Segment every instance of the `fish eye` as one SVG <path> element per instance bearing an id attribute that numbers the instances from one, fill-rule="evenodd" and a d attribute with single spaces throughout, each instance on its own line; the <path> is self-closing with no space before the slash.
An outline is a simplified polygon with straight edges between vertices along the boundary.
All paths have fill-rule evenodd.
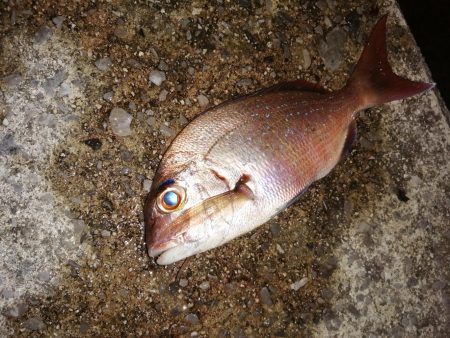
<path id="1" fill-rule="evenodd" d="M 184 204 L 186 200 L 186 194 L 185 189 L 181 187 L 176 185 L 171 185 L 173 186 L 168 187 L 161 192 L 158 196 L 156 201 L 158 206 L 159 210 L 165 213 L 170 213 L 180 209 Z"/>

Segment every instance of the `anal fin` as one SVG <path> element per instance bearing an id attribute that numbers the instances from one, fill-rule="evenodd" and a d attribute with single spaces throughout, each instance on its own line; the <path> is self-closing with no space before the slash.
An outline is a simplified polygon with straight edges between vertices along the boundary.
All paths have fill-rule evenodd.
<path id="1" fill-rule="evenodd" d="M 352 150 L 353 145 L 357 137 L 357 128 L 356 121 L 354 120 L 350 123 L 348 128 L 346 137 L 340 158 L 340 162 L 346 159 L 351 152 Z"/>

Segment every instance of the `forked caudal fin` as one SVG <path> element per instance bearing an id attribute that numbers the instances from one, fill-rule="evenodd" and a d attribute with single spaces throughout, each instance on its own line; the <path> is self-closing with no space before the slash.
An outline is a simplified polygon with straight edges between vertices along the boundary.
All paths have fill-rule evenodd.
<path id="1" fill-rule="evenodd" d="M 355 91 L 361 96 L 363 109 L 373 106 L 409 97 L 427 90 L 435 86 L 433 84 L 422 82 L 416 82 L 400 77 L 393 72 L 387 58 L 386 39 L 386 27 L 387 15 L 383 15 L 379 20 L 372 31 L 368 42 L 363 51 L 352 75 L 347 85 L 350 90 Z"/>

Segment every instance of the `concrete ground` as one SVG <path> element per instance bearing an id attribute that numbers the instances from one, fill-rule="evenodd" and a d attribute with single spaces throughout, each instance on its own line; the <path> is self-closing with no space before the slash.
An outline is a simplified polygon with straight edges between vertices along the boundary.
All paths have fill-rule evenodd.
<path id="1" fill-rule="evenodd" d="M 294 205 L 255 231 L 224 246 L 175 265 L 161 268 L 148 258 L 143 247 L 142 204 L 163 151 L 178 130 L 205 107 L 283 80 L 303 78 L 335 90 L 344 84 L 373 24 L 382 13 L 389 13 L 388 40 L 390 59 L 396 72 L 416 80 L 432 79 L 395 2 L 376 0 L 283 2 L 274 0 L 202 1 L 63 1 L 1 1 L 0 6 L 0 336 L 91 336 L 312 337 L 447 337 L 450 333 L 450 250 L 449 115 L 436 90 L 409 99 L 361 112 L 358 122 L 359 135 L 352 155 L 327 177 L 317 183 Z"/>

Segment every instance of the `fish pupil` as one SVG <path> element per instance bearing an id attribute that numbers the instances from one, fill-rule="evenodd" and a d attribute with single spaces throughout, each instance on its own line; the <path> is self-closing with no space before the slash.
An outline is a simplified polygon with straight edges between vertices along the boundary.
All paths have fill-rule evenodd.
<path id="1" fill-rule="evenodd" d="M 176 207 L 179 203 L 179 195 L 172 191 L 168 191 L 170 192 L 165 193 L 163 198 L 164 204 L 168 206 L 169 207 Z"/>

